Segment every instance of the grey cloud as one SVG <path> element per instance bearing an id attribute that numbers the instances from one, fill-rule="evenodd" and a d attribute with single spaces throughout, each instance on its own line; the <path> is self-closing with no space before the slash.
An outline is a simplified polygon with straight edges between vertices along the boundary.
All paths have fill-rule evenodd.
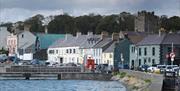
<path id="1" fill-rule="evenodd" d="M 105 14 L 119 13 L 123 11 L 132 12 L 130 13 L 135 13 L 138 11 L 142 10 L 155 11 L 155 13 L 159 15 L 163 15 L 163 14 L 171 16 L 174 15 L 180 15 L 180 1 L 178 0 L 0 0 L 0 16 L 1 20 L 5 20 L 5 21 L 9 20 L 14 19 L 14 17 L 17 15 L 6 15 L 8 14 L 12 14 L 17 11 L 19 12 L 19 15 L 22 14 L 21 16 L 24 18 L 27 17 L 32 16 L 32 14 L 35 14 L 39 12 L 45 12 L 42 14 L 47 15 L 46 12 L 54 12 L 58 10 L 62 10 L 65 12 L 71 14 L 69 15 L 74 15 L 79 16 L 77 15 L 82 15 L 90 13 Z M 25 14 L 23 12 L 29 12 L 31 12 L 32 13 L 27 13 Z M 21 12 L 19 11 L 22 9 L 24 10 Z M 7 16 L 11 17 L 11 19 L 8 18 Z"/>

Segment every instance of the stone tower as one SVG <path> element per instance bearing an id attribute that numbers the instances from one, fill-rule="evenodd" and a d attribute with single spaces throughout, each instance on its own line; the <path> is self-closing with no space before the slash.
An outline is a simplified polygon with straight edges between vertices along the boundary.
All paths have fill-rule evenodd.
<path id="1" fill-rule="evenodd" d="M 141 32 L 152 33 L 157 32 L 159 27 L 158 26 L 158 16 L 154 15 L 154 12 L 152 12 L 140 11 L 142 12 L 138 12 L 137 16 L 135 18 L 135 31 L 137 32 Z"/>

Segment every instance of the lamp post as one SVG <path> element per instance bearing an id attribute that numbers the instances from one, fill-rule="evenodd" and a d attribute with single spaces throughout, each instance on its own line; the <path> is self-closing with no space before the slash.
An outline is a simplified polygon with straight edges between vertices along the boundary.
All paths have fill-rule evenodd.
<path id="1" fill-rule="evenodd" d="M 120 55 L 122 64 L 122 68 L 124 69 L 124 62 L 123 64 L 124 60 L 122 52 Z"/>
<path id="2" fill-rule="evenodd" d="M 171 59 L 171 65 L 173 65 L 174 57 L 175 59 L 175 54 L 173 48 L 173 42 L 172 44 L 171 48 L 172 47 L 170 55 Z"/>

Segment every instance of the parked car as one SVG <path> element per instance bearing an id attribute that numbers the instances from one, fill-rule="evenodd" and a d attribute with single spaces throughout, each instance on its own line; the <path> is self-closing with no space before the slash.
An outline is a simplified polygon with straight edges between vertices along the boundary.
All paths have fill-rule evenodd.
<path id="1" fill-rule="evenodd" d="M 8 58 L 6 54 L 0 54 L 0 62 L 5 62 L 7 59 Z"/>
<path id="2" fill-rule="evenodd" d="M 166 67 L 166 71 L 173 71 L 171 72 L 175 71 L 176 68 L 177 70 L 178 66 L 176 65 L 167 65 Z"/>
<path id="3" fill-rule="evenodd" d="M 160 70 L 156 67 L 152 66 L 147 68 L 148 72 L 153 72 L 151 73 L 158 71 L 156 70 Z"/>
<path id="4" fill-rule="evenodd" d="M 160 73 L 164 73 L 166 68 L 166 65 L 157 65 L 157 67 L 160 71 Z"/>
<path id="5" fill-rule="evenodd" d="M 140 66 L 140 71 L 148 71 L 149 66 L 145 64 Z"/>

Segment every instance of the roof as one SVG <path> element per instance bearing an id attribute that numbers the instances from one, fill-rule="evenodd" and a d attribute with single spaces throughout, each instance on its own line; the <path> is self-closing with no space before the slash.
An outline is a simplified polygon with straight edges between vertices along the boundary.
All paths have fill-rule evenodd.
<path id="1" fill-rule="evenodd" d="M 39 33 L 35 34 L 37 37 L 40 43 L 40 47 L 41 49 L 45 49 L 49 47 L 51 45 L 56 41 L 59 39 L 64 39 L 65 37 L 65 35 L 63 34 L 48 34 Z"/>
<path id="2" fill-rule="evenodd" d="M 112 42 L 112 39 L 110 38 L 106 38 L 104 39 L 99 42 L 94 46 L 92 47 L 95 48 L 101 48 L 105 46 L 111 42 Z"/>
<path id="3" fill-rule="evenodd" d="M 128 36 L 128 37 L 133 44 L 136 44 L 142 40 L 147 36 L 147 33 L 143 32 L 139 32 L 129 31 L 123 31 L 123 34 L 127 34 Z"/>
<path id="4" fill-rule="evenodd" d="M 157 34 L 153 34 L 155 35 L 149 35 L 146 37 L 136 45 L 157 45 L 161 44 L 161 43 L 163 40 L 165 36 L 165 35 L 158 36 L 160 35 Z"/>
<path id="5" fill-rule="evenodd" d="M 171 43 L 175 44 L 180 45 L 180 34 L 170 34 L 166 35 L 164 40 L 163 40 L 161 44 L 173 44 Z"/>
<path id="6" fill-rule="evenodd" d="M 68 37 L 64 39 L 60 39 L 53 43 L 50 47 L 50 48 L 63 47 L 73 47 L 78 46 L 82 48 L 90 48 L 94 46 L 100 39 L 100 36 L 98 35 L 85 35 L 71 36 L 73 35 L 69 36 L 68 34 Z"/>
<path id="7" fill-rule="evenodd" d="M 116 42 L 114 42 L 106 49 L 105 49 L 104 53 L 106 53 L 113 52 L 115 47 Z"/>
<path id="8" fill-rule="evenodd" d="M 143 40 L 138 43 L 138 45 L 153 45 L 168 44 L 173 44 L 171 43 L 176 44 L 180 45 L 180 34 L 164 34 L 160 36 L 157 34 L 153 34 L 155 35 L 149 35 L 143 39 Z"/>
<path id="9" fill-rule="evenodd" d="M 23 49 L 25 49 L 34 44 L 35 44 L 36 36 L 33 35 L 35 34 L 33 34 L 29 31 L 24 31 L 18 34 L 18 48 Z M 23 34 L 23 38 L 22 36 Z"/>

